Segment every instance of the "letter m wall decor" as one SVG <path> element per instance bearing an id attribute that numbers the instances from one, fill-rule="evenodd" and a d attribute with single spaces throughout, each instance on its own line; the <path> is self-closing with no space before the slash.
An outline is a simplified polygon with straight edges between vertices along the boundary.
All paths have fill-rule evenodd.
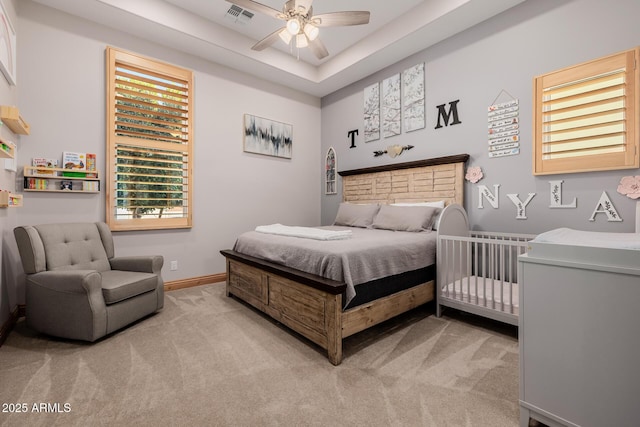
<path id="1" fill-rule="evenodd" d="M 461 122 L 458 115 L 457 106 L 460 100 L 457 100 L 449 102 L 449 110 L 446 109 L 446 104 L 442 104 L 437 106 L 438 111 L 438 115 L 437 124 L 434 129 L 442 128 L 441 119 L 443 120 L 444 126 L 460 124 Z"/>

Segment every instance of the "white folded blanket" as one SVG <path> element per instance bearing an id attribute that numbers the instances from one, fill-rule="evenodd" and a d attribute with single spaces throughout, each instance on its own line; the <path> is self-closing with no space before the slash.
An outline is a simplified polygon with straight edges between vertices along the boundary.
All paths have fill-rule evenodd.
<path id="1" fill-rule="evenodd" d="M 317 228 L 296 226 L 287 226 L 280 224 L 270 224 L 256 227 L 255 231 L 268 234 L 273 234 L 293 237 L 297 237 L 318 240 L 338 240 L 350 238 L 352 234 L 351 230 L 330 230 Z"/>

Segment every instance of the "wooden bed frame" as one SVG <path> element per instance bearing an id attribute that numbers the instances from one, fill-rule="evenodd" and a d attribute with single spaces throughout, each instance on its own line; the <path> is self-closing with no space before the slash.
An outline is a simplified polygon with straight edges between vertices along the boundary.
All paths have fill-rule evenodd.
<path id="1" fill-rule="evenodd" d="M 246 302 L 327 350 L 328 358 L 332 364 L 339 365 L 342 359 L 342 340 L 347 337 L 435 299 L 433 280 L 353 308 L 342 311 L 342 295 L 346 289 L 346 283 L 331 280 L 230 250 L 222 250 L 222 255 L 226 256 L 226 296 L 233 295 Z M 464 165 L 470 156 L 463 154 L 419 161 L 339 172 L 343 179 L 343 201 L 358 203 L 389 203 L 445 200 L 447 204 L 455 203 L 463 205 L 464 193 Z"/>

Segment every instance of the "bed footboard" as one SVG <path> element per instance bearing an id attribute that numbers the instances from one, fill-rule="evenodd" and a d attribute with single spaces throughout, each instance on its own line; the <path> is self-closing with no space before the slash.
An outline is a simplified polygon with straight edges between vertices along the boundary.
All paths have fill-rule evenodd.
<path id="1" fill-rule="evenodd" d="M 331 363 L 338 366 L 342 359 L 342 296 L 347 284 L 305 273 L 233 251 L 221 250 L 227 261 L 227 280 L 226 289 L 227 295 L 233 295 L 241 299 L 325 349 Z"/>
<path id="2" fill-rule="evenodd" d="M 227 267 L 226 293 L 244 301 L 305 337 L 327 351 L 328 360 L 336 366 L 342 362 L 342 340 L 345 338 L 433 300 L 435 292 L 434 280 L 429 281 L 359 306 L 342 311 L 342 295 L 346 288 L 346 284 L 310 274 L 229 250 L 224 250 L 220 252 L 226 257 Z"/>

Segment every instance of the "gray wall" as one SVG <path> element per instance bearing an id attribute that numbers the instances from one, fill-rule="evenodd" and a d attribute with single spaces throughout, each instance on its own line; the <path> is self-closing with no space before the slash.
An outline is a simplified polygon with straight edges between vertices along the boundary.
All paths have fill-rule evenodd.
<path id="1" fill-rule="evenodd" d="M 191 69 L 195 72 L 195 184 L 193 228 L 189 230 L 122 232 L 114 234 L 116 255 L 161 254 L 165 257 L 164 280 L 168 281 L 225 272 L 224 260 L 218 250 L 232 247 L 237 235 L 258 225 L 279 222 L 298 225 L 317 225 L 320 221 L 319 176 L 308 171 L 317 170 L 320 157 L 320 99 L 288 89 L 57 11 L 27 0 L 18 3 L 18 86 L 16 99 L 6 99 L 13 93 L 0 82 L 1 103 L 15 103 L 32 128 L 31 135 L 22 138 L 19 154 L 19 165 L 29 164 L 32 157 L 61 157 L 63 151 L 97 152 L 99 171 L 105 172 L 105 46 L 111 45 Z M 5 265 L 17 262 L 17 251 L 11 230 L 15 224 L 105 220 L 104 190 L 100 195 L 88 194 L 24 193 L 24 208 L 0 211 L 0 216 L 13 215 L 10 225 L 4 226 Z M 294 133 L 293 159 L 289 160 L 244 153 L 242 149 L 242 122 L 244 112 L 292 124 Z M 21 277 L 3 277 L 1 295 L 8 293 L 16 295 L 11 305 L 24 302 L 24 291 Z M 178 260 L 179 271 L 169 271 L 170 260 Z M 3 310 L 0 324 L 7 318 Z"/>
<path id="2" fill-rule="evenodd" d="M 640 26 L 636 23 L 640 12 L 640 3 L 636 0 L 620 0 L 605 2 L 598 0 L 528 0 L 520 5 L 470 29 L 393 65 L 322 99 L 322 153 L 332 146 L 337 150 L 338 171 L 462 153 L 470 154 L 468 165 L 482 167 L 485 178 L 477 184 L 466 183 L 465 205 L 473 228 L 483 230 L 537 233 L 560 226 L 587 230 L 625 232 L 635 231 L 635 201 L 615 192 L 621 177 L 638 174 L 637 170 L 543 176 L 533 177 L 532 172 L 532 81 L 535 76 L 634 47 L 640 43 Z M 421 62 L 425 63 L 427 128 L 364 144 L 362 111 L 363 88 Z M 489 159 L 487 148 L 487 107 L 493 103 L 503 89 L 520 101 L 521 153 L 517 156 Z M 437 105 L 457 100 L 461 124 L 436 130 Z M 589 221 L 602 192 L 606 191 L 624 222 L 608 222 L 605 214 L 597 214 L 595 223 Z M 550 209 L 550 180 L 563 180 L 563 203 L 569 203 L 577 196 L 577 209 Z M 478 209 L 478 185 L 485 185 L 493 191 L 493 184 L 500 184 L 499 209 L 493 209 L 485 200 L 483 209 Z M 322 195 L 322 224 L 328 224 L 334 220 L 341 194 L 333 196 Z M 523 202 L 529 193 L 537 193 L 526 209 L 527 220 L 517 220 L 515 205 L 506 197 L 510 193 L 517 193 Z M 373 152 L 395 144 L 416 146 L 393 160 L 387 156 L 373 158 Z M 347 131 L 358 128 L 357 148 L 350 149 Z M 506 101 L 510 98 L 502 94 L 496 102 Z"/>

